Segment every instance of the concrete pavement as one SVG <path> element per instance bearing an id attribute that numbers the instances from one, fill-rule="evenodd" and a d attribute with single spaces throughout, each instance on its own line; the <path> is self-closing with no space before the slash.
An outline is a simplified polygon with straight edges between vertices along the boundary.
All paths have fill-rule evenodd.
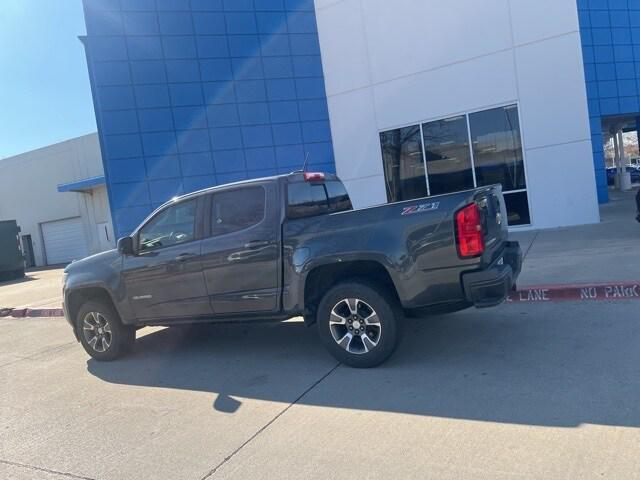
<path id="1" fill-rule="evenodd" d="M 55 308 L 60 307 L 62 300 L 62 274 L 63 268 L 58 267 L 56 268 L 36 269 L 28 271 L 23 279 L 4 281 L 0 282 L 0 308 L 8 307 L 13 308 L 29 307 L 34 308 Z"/>
<path id="2" fill-rule="evenodd" d="M 88 359 L 63 319 L 1 319 L 0 328 L 0 479 L 150 479 L 371 478 L 468 479 L 521 478 L 640 478 L 640 328 L 635 301 L 593 303 L 531 304 L 512 303 L 491 310 L 471 310 L 448 316 L 406 320 L 403 342 L 390 362 L 375 370 L 361 371 L 337 365 L 318 343 L 315 332 L 296 322 L 278 325 L 210 326 L 141 330 L 132 356 L 106 365 Z M 633 221 L 631 197 L 622 195 L 603 208 L 603 222 L 599 225 L 517 234 L 527 254 L 520 285 L 638 280 L 640 225 Z M 0 284 L 0 305 L 46 307 L 60 304 L 61 270 L 30 272 L 31 279 Z"/>
<path id="3" fill-rule="evenodd" d="M 179 479 L 316 478 L 457 478 L 636 478 L 640 473 L 640 326 L 635 302 L 593 304 L 512 304 L 489 310 L 471 310 L 453 315 L 407 321 L 399 352 L 381 368 L 364 371 L 337 366 L 316 340 L 315 331 L 298 324 L 198 327 L 148 330 L 137 342 L 134 355 L 116 363 L 101 364 L 88 359 L 62 319 L 4 319 L 0 327 L 0 478 Z"/>
<path id="4" fill-rule="evenodd" d="M 640 223 L 635 221 L 636 209 L 634 198 L 636 191 L 622 193 L 612 190 L 610 194 L 611 200 L 609 204 L 601 206 L 601 223 L 575 227 L 513 233 L 512 237 L 520 242 L 526 255 L 522 274 L 519 280 L 519 285 L 590 283 L 596 283 L 640 280 Z"/>

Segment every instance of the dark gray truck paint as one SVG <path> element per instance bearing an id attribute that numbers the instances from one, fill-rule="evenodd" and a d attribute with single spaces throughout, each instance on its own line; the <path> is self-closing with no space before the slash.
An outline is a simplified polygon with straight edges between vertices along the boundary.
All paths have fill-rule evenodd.
<path id="1" fill-rule="evenodd" d="M 375 207 L 296 219 L 286 218 L 288 185 L 305 181 L 300 173 L 243 182 L 212 188 L 175 199 L 156 210 L 132 235 L 134 242 L 141 227 L 167 207 L 186 201 L 197 201 L 196 234 L 191 242 L 126 256 L 114 249 L 73 263 L 65 269 L 64 302 L 66 317 L 75 330 L 75 315 L 82 302 L 97 298 L 112 303 L 125 325 L 168 325 L 185 322 L 280 320 L 300 315 L 310 322 L 320 295 L 336 282 L 355 276 L 374 278 L 389 289 L 405 309 L 444 306 L 490 306 L 500 304 L 514 286 L 521 267 L 520 245 L 508 241 L 505 208 L 500 186 L 490 186 L 462 192 Z M 210 237 L 211 199 L 217 194 L 248 187 L 265 188 L 266 204 L 263 221 L 248 229 L 216 237 Z M 458 256 L 454 218 L 457 211 L 474 202 L 480 205 L 486 248 L 479 258 L 463 259 Z M 337 177 L 327 174 L 325 179 L 338 181 Z"/>

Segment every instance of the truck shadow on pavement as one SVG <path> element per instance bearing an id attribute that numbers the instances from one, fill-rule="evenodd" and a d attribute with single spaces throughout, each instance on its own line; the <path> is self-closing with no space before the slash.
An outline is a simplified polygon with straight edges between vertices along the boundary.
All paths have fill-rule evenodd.
<path id="1" fill-rule="evenodd" d="M 393 358 L 381 367 L 369 370 L 357 370 L 341 366 L 323 379 L 336 365 L 317 340 L 315 329 L 296 324 L 175 327 L 154 332 L 139 338 L 132 356 L 113 363 L 88 362 L 88 372 L 109 383 L 210 392 L 213 396 L 213 407 L 216 412 L 231 414 L 242 408 L 243 398 L 328 407 L 380 411 L 481 421 L 548 426 L 575 427 L 584 423 L 636 427 L 640 426 L 640 329 L 634 304 L 599 304 L 511 305 L 486 311 L 475 310 L 427 319 L 407 319 L 402 342 Z"/>
<path id="2" fill-rule="evenodd" d="M 27 274 L 23 277 L 17 278 L 9 278 L 1 276 L 0 277 L 0 287 L 11 285 L 24 283 L 36 280 L 37 279 L 32 277 Z"/>

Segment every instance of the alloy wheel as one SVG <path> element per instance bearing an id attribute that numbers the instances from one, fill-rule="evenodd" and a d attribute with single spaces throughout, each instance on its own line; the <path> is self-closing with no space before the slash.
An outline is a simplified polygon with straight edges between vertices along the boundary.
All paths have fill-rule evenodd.
<path id="1" fill-rule="evenodd" d="M 85 340 L 90 347 L 97 352 L 102 353 L 108 350 L 111 345 L 112 339 L 112 334 L 109 322 L 103 315 L 98 312 L 88 312 L 83 319 L 83 332 Z"/>
<path id="2" fill-rule="evenodd" d="M 363 300 L 354 298 L 346 298 L 338 302 L 331 310 L 329 325 L 332 337 L 339 346 L 351 354 L 363 355 L 369 352 L 377 347 L 381 339 L 382 328 L 379 317 L 373 308 Z"/>

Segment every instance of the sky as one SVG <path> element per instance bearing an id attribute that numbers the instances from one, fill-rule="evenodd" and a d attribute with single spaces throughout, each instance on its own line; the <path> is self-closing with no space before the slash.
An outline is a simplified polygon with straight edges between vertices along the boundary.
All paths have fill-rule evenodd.
<path id="1" fill-rule="evenodd" d="M 77 36 L 86 34 L 81 0 L 0 0 L 1 5 L 0 12 L 0 158 L 11 156 L 71 138 L 97 131 L 83 46 Z"/>

